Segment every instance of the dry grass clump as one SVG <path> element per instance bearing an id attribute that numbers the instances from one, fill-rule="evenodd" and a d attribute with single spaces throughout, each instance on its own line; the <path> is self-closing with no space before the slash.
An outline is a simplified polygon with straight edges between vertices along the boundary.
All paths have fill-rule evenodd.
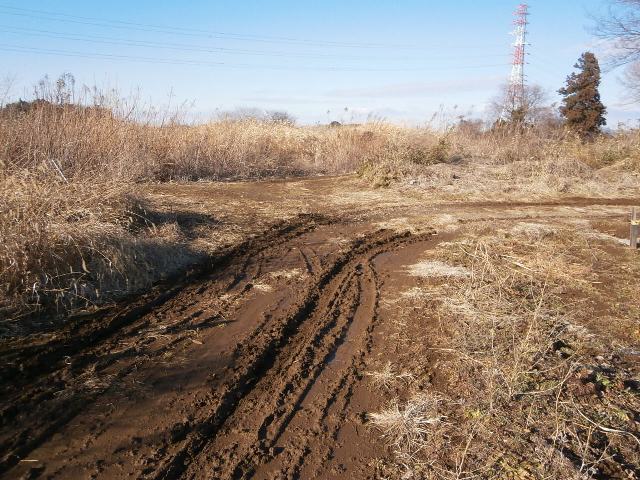
<path id="1" fill-rule="evenodd" d="M 640 172 L 640 133 L 635 130 L 621 131 L 609 136 L 603 136 L 596 138 L 593 142 L 585 143 L 574 140 L 566 143 L 566 149 L 570 155 L 594 168 L 610 167 L 618 165 L 622 167 L 636 172 Z"/>
<path id="2" fill-rule="evenodd" d="M 507 129 L 501 129 L 485 131 L 468 131 L 464 129 L 454 128 L 450 136 L 454 151 L 464 158 L 480 158 L 489 159 L 498 164 L 504 164 L 522 161 L 530 162 L 541 160 L 547 157 L 545 150 L 547 145 L 557 145 L 562 141 L 558 131 L 531 129 L 511 131 Z"/>
<path id="3" fill-rule="evenodd" d="M 527 222 L 518 222 L 509 231 L 510 234 L 520 238 L 524 238 L 532 242 L 539 242 L 554 237 L 558 232 L 556 228 L 546 224 Z"/>
<path id="4" fill-rule="evenodd" d="M 483 132 L 469 132 L 463 129 L 453 129 L 449 136 L 455 153 L 464 157 L 491 159 L 495 163 L 505 164 L 524 161 L 531 163 L 546 161 L 553 163 L 563 163 L 563 161 L 578 162 L 593 169 L 597 169 L 621 163 L 630 166 L 637 165 L 637 161 L 640 156 L 640 131 L 633 129 L 621 130 L 609 135 L 602 135 L 588 142 L 560 129 L 545 129 L 534 127 L 519 131 L 498 130 Z"/>
<path id="5" fill-rule="evenodd" d="M 427 417 L 447 417 L 438 425 L 415 425 L 401 416 L 412 412 L 399 409 L 400 399 L 392 399 L 391 408 L 380 413 L 400 427 L 413 428 L 414 437 L 387 428 L 383 430 L 398 457 L 399 473 L 411 478 L 633 478 L 640 467 L 640 432 L 636 413 L 640 407 L 637 386 L 638 365 L 628 355 L 638 348 L 631 337 L 601 338 L 586 327 L 593 315 L 579 306 L 592 292 L 591 262 L 595 253 L 584 241 L 562 228 L 547 232 L 519 242 L 509 231 L 460 243 L 443 245 L 437 256 L 451 264 L 464 265 L 471 273 L 468 278 L 444 284 L 427 280 L 430 296 L 412 296 L 408 318 L 397 321 L 401 346 L 400 367 L 414 374 L 414 391 L 438 398 L 437 416 L 431 411 Z M 410 437 L 412 448 L 401 442 Z M 371 417 L 377 426 L 381 417 Z"/>
<path id="6" fill-rule="evenodd" d="M 382 438 L 388 441 L 397 457 L 404 463 L 408 464 L 416 461 L 416 457 L 424 447 L 430 435 L 434 434 L 436 428 L 441 424 L 444 419 L 438 412 L 441 400 L 436 396 L 425 394 L 418 394 L 402 404 L 394 402 L 382 412 L 369 414 L 370 422 L 381 431 Z"/>
<path id="7" fill-rule="evenodd" d="M 439 164 L 406 174 L 403 178 L 404 183 L 426 189 L 441 198 L 455 200 L 482 200 L 489 198 L 499 200 L 524 201 L 538 199 L 549 199 L 568 196 L 603 197 L 638 195 L 638 175 L 625 170 L 614 172 L 604 168 L 596 170 L 577 160 L 567 159 L 553 159 L 496 163 L 491 159 L 476 158 L 462 161 L 455 164 Z"/>
<path id="8" fill-rule="evenodd" d="M 1 176 L 0 184 L 0 311 L 8 320 L 1 327 L 3 331 L 17 327 L 20 316 L 39 310 L 54 311 L 65 311 L 72 308 L 82 308 L 148 287 L 152 283 L 196 256 L 181 241 L 175 225 L 167 224 L 152 227 L 141 227 L 139 201 L 132 193 L 132 186 L 123 183 L 100 181 L 67 183 L 47 172 L 36 170 Z M 144 235 L 136 236 L 135 230 L 144 228 Z"/>
<path id="9" fill-rule="evenodd" d="M 120 109 L 88 108 L 71 105 L 41 104 L 21 113 L 1 115 L 0 159 L 9 169 L 34 168 L 40 165 L 46 165 L 70 180 L 96 176 L 126 180 L 144 180 L 254 178 L 298 173 L 311 166 L 304 163 L 310 156 L 303 151 L 306 134 L 288 126 L 251 121 L 234 122 L 228 121 L 202 126 L 190 126 L 178 124 L 157 125 L 155 116 L 145 111 L 140 114 L 143 118 L 135 121 L 122 116 Z"/>
<path id="10" fill-rule="evenodd" d="M 387 362 L 380 370 L 372 371 L 365 374 L 372 379 L 373 386 L 381 388 L 388 389 L 399 382 L 406 383 L 410 383 L 414 377 L 411 373 L 404 371 L 398 371 L 396 366 L 389 362 Z"/>
<path id="11" fill-rule="evenodd" d="M 428 147 L 433 154 L 425 155 L 426 161 L 414 161 L 411 153 L 395 156 L 390 155 L 373 165 L 363 165 L 361 173 L 376 186 L 387 186 L 395 182 L 407 183 L 431 190 L 442 198 L 461 199 L 480 199 L 490 195 L 494 198 L 512 199 L 533 198 L 550 198 L 565 195 L 603 196 L 620 195 L 637 195 L 640 158 L 640 135 L 635 131 L 626 131 L 610 136 L 601 136 L 589 144 L 559 131 L 524 130 L 508 134 L 503 131 L 481 131 L 473 132 L 460 128 L 453 128 L 444 135 L 431 134 Z M 414 144 L 418 140 L 412 139 L 407 144 Z"/>
<path id="12" fill-rule="evenodd" d="M 403 128 L 384 124 L 384 141 L 378 143 L 377 148 L 371 152 L 372 154 L 360 158 L 358 171 L 359 175 L 368 180 L 376 187 L 386 187 L 399 180 L 412 177 L 418 172 L 425 167 L 446 162 L 455 158 L 453 148 L 448 135 L 441 135 L 427 128 Z"/>
<path id="13" fill-rule="evenodd" d="M 464 267 L 450 265 L 440 261 L 434 260 L 425 260 L 409 266 L 407 267 L 407 271 L 410 275 L 420 277 L 466 277 L 470 275 L 470 272 Z"/>

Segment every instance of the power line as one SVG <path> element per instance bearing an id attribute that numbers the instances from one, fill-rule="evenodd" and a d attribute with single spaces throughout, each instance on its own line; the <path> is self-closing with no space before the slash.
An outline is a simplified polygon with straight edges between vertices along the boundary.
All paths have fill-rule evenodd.
<path id="1" fill-rule="evenodd" d="M 210 38 L 222 38 L 243 41 L 251 41 L 271 43 L 280 43 L 353 48 L 420 48 L 416 46 L 355 43 L 319 41 L 295 38 L 267 36 L 203 30 L 183 27 L 175 27 L 123 21 L 102 19 L 92 17 L 72 15 L 55 12 L 0 5 L 0 9 L 13 10 L 5 13 L 10 15 L 58 21 L 71 23 L 149 32 L 164 33 L 187 36 L 204 36 Z"/>
<path id="2" fill-rule="evenodd" d="M 313 53 L 278 52 L 255 50 L 237 49 L 222 47 L 211 47 L 199 45 L 123 39 L 103 36 L 70 34 L 69 33 L 19 27 L 0 25 L 0 31 L 7 33 L 77 41 L 110 45 L 118 45 L 149 48 L 160 48 L 181 51 L 246 55 L 307 58 L 316 58 L 358 60 L 391 60 L 396 61 L 413 60 L 409 57 L 396 57 L 383 59 L 372 57 L 346 56 L 338 56 L 329 54 Z M 449 56 L 445 57 L 418 58 L 422 61 L 443 60 L 458 60 L 462 58 L 473 59 L 492 57 L 506 57 L 506 54 L 488 54 L 481 56 L 454 57 Z"/>
<path id="3" fill-rule="evenodd" d="M 159 31 L 165 33 L 193 35 L 194 36 L 207 36 L 218 35 L 226 37 L 230 37 L 239 40 L 261 40 L 277 42 L 298 42 L 337 46 L 356 47 L 370 47 L 377 48 L 384 45 L 372 43 L 368 44 L 362 43 L 328 42 L 286 37 L 244 34 L 228 32 L 213 31 L 191 28 L 122 21 L 123 20 L 111 20 L 99 18 L 68 14 L 43 10 L 15 7 L 7 5 L 0 5 L 1 9 L 11 10 L 22 13 L 15 13 L 15 15 L 25 16 L 36 15 L 43 16 L 35 18 L 50 17 L 57 18 L 58 21 L 88 22 L 92 25 L 100 25 L 117 28 L 140 29 Z M 405 47 L 408 45 L 390 45 L 390 47 Z"/>
<path id="4" fill-rule="evenodd" d="M 303 70 L 316 71 L 356 71 L 379 72 L 416 71 L 459 69 L 475 69 L 501 67 L 507 64 L 480 65 L 441 67 L 425 67 L 380 69 L 362 68 L 357 66 L 341 67 L 290 66 L 272 65 L 237 64 L 224 62 L 198 61 L 160 58 L 114 54 L 90 53 L 75 51 L 29 47 L 7 44 L 0 44 L 0 50 L 5 51 L 24 53 L 31 53 L 58 56 L 77 57 L 81 58 L 96 59 L 122 60 L 158 64 L 206 66 L 253 69 L 288 70 L 299 71 Z"/>
<path id="5" fill-rule="evenodd" d="M 550 80 L 552 77 L 554 81 L 558 82 L 564 82 L 565 78 L 569 75 L 569 70 L 564 70 L 564 68 L 559 67 L 555 67 L 558 69 L 554 71 L 554 67 L 554 66 L 548 64 L 545 58 L 537 54 L 532 52 L 530 54 L 532 59 L 531 66 L 546 74 Z"/>
<path id="6" fill-rule="evenodd" d="M 297 38 L 244 34 L 228 32 L 212 31 L 191 28 L 166 26 L 115 20 L 101 19 L 94 17 L 72 15 L 55 12 L 0 5 L 0 10 L 5 10 L 4 14 L 69 23 L 147 32 L 163 33 L 175 35 L 204 37 L 240 41 L 246 41 L 264 43 L 280 43 L 284 44 L 329 47 L 382 49 L 380 48 L 422 50 L 426 46 L 371 43 L 321 41 Z M 437 47 L 456 48 L 485 48 L 486 46 L 475 45 L 471 46 L 460 46 L 440 45 Z"/>
<path id="7" fill-rule="evenodd" d="M 549 79 L 554 78 L 552 79 L 557 80 L 556 76 L 561 76 L 561 74 L 556 73 L 558 72 L 553 72 L 545 66 L 536 62 L 528 62 L 528 66 L 529 65 L 540 72 L 546 75 Z"/>

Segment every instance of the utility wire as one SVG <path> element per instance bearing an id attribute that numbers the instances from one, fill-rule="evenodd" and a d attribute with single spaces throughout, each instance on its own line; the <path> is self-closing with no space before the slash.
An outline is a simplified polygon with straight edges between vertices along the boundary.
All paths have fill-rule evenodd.
<path id="1" fill-rule="evenodd" d="M 78 24 L 146 32 L 165 33 L 174 35 L 193 36 L 251 42 L 272 43 L 327 47 L 385 49 L 399 49 L 422 50 L 427 47 L 420 45 L 414 45 L 344 42 L 322 41 L 297 38 L 244 34 L 228 32 L 212 31 L 191 28 L 166 26 L 115 20 L 109 20 L 92 17 L 72 15 L 48 11 L 22 8 L 5 5 L 0 5 L 0 11 L 4 9 L 4 14 L 16 16 Z M 478 45 L 466 46 L 439 45 L 443 48 L 486 48 L 487 46 Z"/>
<path id="2" fill-rule="evenodd" d="M 538 71 L 538 72 L 542 73 L 549 79 L 557 80 L 557 78 L 558 74 L 553 72 L 540 64 L 536 62 L 529 62 L 528 65 L 532 67 Z"/>
<path id="3" fill-rule="evenodd" d="M 532 54 L 533 62 L 529 63 L 533 68 L 544 74 L 547 78 L 547 80 L 552 81 L 557 84 L 560 83 L 564 84 L 565 79 L 569 74 L 568 70 L 564 71 L 560 71 L 559 67 L 555 72 L 554 67 L 550 65 L 546 62 L 544 58 L 536 54 Z"/>
<path id="4" fill-rule="evenodd" d="M 208 66 L 223 66 L 233 68 L 284 70 L 300 71 L 304 70 L 315 71 L 359 71 L 382 72 L 415 71 L 454 69 L 476 69 L 498 67 L 502 67 L 508 64 L 478 65 L 442 67 L 392 68 L 388 69 L 376 68 L 362 68 L 357 66 L 341 67 L 288 66 L 278 65 L 260 65 L 207 61 L 197 61 L 148 57 L 114 54 L 91 53 L 54 49 L 47 49 L 7 44 L 0 44 L 0 50 L 13 52 L 42 54 L 47 55 L 100 59 L 123 60 L 157 64 Z"/>
<path id="5" fill-rule="evenodd" d="M 58 12 L 23 8 L 4 5 L 0 5 L 0 9 L 10 10 L 9 15 L 25 16 L 35 18 L 48 18 L 52 20 L 117 28 L 121 28 L 144 31 L 154 31 L 174 34 L 196 36 L 216 36 L 227 37 L 238 40 L 282 42 L 286 42 L 351 47 L 379 48 L 385 46 L 380 44 L 349 43 L 339 42 L 316 41 L 296 38 L 242 34 L 229 32 L 211 31 L 199 29 L 132 22 L 66 14 Z M 389 47 L 407 47 L 400 45 L 389 45 Z"/>
<path id="6" fill-rule="evenodd" d="M 285 57 L 308 58 L 344 59 L 360 61 L 365 60 L 378 61 L 382 60 L 389 61 L 418 60 L 422 61 L 445 60 L 475 59 L 491 57 L 496 58 L 504 58 L 510 56 L 506 54 L 491 54 L 479 56 L 459 57 L 440 57 L 422 58 L 400 57 L 384 58 L 353 56 L 338 56 L 329 54 L 313 53 L 278 52 L 227 48 L 177 43 L 171 43 L 108 37 L 104 36 L 72 34 L 47 30 L 34 29 L 4 25 L 0 25 L 0 32 L 15 34 L 77 41 L 111 45 L 118 45 L 149 48 L 160 48 L 181 51 L 248 55 Z"/>

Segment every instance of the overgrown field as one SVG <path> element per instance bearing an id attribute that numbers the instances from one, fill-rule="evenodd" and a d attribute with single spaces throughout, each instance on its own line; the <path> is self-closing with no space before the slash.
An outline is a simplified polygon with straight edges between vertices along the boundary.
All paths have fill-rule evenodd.
<path id="1" fill-rule="evenodd" d="M 139 111 L 124 101 L 111 108 L 39 101 L 22 108 L 5 108 L 0 115 L 0 312 L 9 317 L 41 310 L 60 311 L 93 305 L 148 287 L 155 281 L 208 253 L 191 247 L 175 216 L 158 217 L 145 197 L 143 184 L 173 181 L 242 180 L 301 175 L 359 173 L 369 184 L 381 187 L 409 187 L 433 200 L 493 199 L 520 200 L 566 196 L 626 196 L 636 193 L 640 168 L 640 134 L 634 130 L 603 137 L 587 145 L 558 131 L 533 129 L 522 131 L 483 131 L 463 124 L 440 133 L 428 128 L 405 128 L 378 122 L 354 126 L 326 127 L 300 127 L 287 123 L 252 120 L 220 121 L 204 125 L 185 125 L 169 115 Z"/>
<path id="2" fill-rule="evenodd" d="M 443 243 L 409 270 L 420 282 L 389 304 L 397 318 L 389 347 L 398 352 L 396 360 L 368 373 L 390 402 L 385 409 L 369 414 L 372 424 L 394 451 L 397 460 L 386 473 L 391 478 L 622 478 L 634 478 L 639 460 L 637 366 L 635 346 L 640 338 L 637 291 L 625 274 L 635 279 L 640 272 L 636 253 L 614 246 L 616 239 L 607 235 L 593 235 L 582 225 L 583 234 L 576 234 L 576 226 L 534 222 L 495 222 L 479 227 L 463 241 Z"/>

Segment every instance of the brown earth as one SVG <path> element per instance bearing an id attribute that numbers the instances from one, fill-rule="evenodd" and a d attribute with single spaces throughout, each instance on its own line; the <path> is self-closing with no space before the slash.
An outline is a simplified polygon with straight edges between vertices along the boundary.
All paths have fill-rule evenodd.
<path id="1" fill-rule="evenodd" d="M 388 340 L 396 313 L 389 302 L 418 283 L 405 269 L 440 243 L 463 239 L 478 225 L 498 227 L 525 220 L 537 220 L 574 226 L 590 220 L 596 233 L 622 235 L 628 205 L 640 203 L 637 199 L 566 199 L 532 202 L 437 203 L 414 191 L 370 190 L 350 177 L 247 184 L 159 185 L 151 189 L 160 207 L 214 216 L 215 224 L 198 238 L 216 237 L 212 255 L 188 273 L 165 281 L 148 294 L 101 310 L 69 318 L 63 326 L 4 342 L 1 348 L 0 473 L 3 478 L 257 478 L 381 478 L 380 467 L 393 461 L 392 455 L 367 422 L 367 413 L 382 410 L 386 401 L 366 372 L 398 355 Z"/>

